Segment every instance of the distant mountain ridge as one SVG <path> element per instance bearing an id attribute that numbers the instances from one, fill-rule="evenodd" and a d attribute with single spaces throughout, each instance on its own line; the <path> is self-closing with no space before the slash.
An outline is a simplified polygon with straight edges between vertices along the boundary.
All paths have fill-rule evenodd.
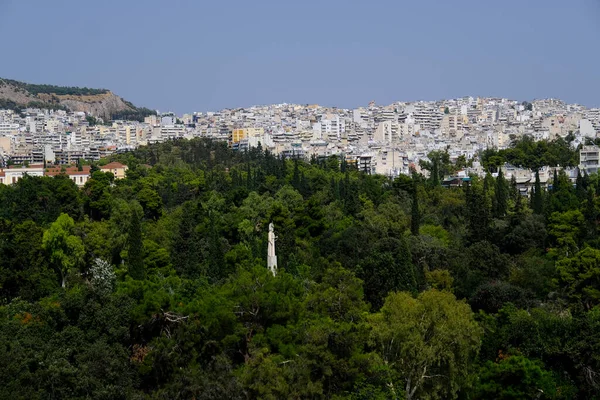
<path id="1" fill-rule="evenodd" d="M 43 84 L 32 84 L 9 79 L 0 78 L 0 108 L 6 108 L 18 111 L 23 108 L 30 107 L 50 109 L 60 109 L 70 111 L 81 111 L 106 120 L 117 119 L 123 119 L 143 121 L 143 117 L 155 114 L 155 112 L 146 108 L 139 108 L 106 89 L 97 89 L 59 86 Z"/>

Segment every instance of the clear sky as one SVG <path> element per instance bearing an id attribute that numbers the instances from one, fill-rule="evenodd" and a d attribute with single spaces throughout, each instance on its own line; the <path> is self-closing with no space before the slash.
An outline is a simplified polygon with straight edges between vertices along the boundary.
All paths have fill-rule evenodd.
<path id="1" fill-rule="evenodd" d="M 600 106 L 600 0 L 342 0 L 211 0 L 0 0 L 0 76 L 35 83 L 108 88 L 137 105 L 179 113 L 285 102 L 346 107 L 366 106 L 371 99 L 381 105 L 396 101 L 432 100 L 469 95 L 510 97 L 519 100 L 553 97 L 590 106 Z"/>

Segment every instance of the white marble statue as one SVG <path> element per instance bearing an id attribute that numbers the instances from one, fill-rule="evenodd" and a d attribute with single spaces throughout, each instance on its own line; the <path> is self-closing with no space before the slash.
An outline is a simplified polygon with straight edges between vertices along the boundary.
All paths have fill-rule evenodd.
<path id="1" fill-rule="evenodd" d="M 275 245 L 276 237 L 274 231 L 274 226 L 272 222 L 269 224 L 268 241 L 268 267 L 275 277 L 277 270 L 277 258 L 275 250 Z"/>

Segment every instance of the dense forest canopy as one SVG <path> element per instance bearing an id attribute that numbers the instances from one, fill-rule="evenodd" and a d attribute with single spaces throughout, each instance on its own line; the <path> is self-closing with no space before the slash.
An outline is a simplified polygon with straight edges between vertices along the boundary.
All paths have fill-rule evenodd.
<path id="1" fill-rule="evenodd" d="M 362 174 L 339 158 L 303 160 L 283 159 L 257 148 L 245 153 L 231 151 L 224 143 L 198 139 L 162 143 L 111 157 L 128 165 L 127 179 L 118 180 L 94 166 L 91 178 L 80 191 L 68 177 L 25 177 L 13 186 L 0 186 L 0 398 L 46 399 L 303 398 L 360 399 L 592 399 L 600 391 L 600 243 L 597 231 L 599 176 L 579 176 L 574 186 L 564 173 L 557 173 L 551 190 L 543 190 L 537 181 L 535 196 L 522 197 L 513 181 L 489 175 L 461 188 L 441 188 L 439 171 L 455 168 L 442 153 L 433 154 L 427 167 L 438 172 L 427 179 L 417 174 L 395 178 Z M 268 223 L 275 224 L 279 270 L 275 277 L 266 268 Z M 555 154 L 549 144 L 537 155 L 547 160 Z"/>

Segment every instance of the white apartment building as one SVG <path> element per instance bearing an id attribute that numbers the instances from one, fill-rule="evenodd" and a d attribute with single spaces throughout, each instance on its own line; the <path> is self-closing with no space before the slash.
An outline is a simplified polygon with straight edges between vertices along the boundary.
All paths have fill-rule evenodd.
<path id="1" fill-rule="evenodd" d="M 593 173 L 597 173 L 600 167 L 600 148 L 597 146 L 583 146 L 580 152 L 580 161 L 579 168 L 582 172 L 584 171 L 589 174 Z"/>
<path id="2" fill-rule="evenodd" d="M 20 125 L 19 124 L 11 123 L 0 123 L 0 136 L 6 136 L 12 134 L 16 134 L 19 130 Z"/>

